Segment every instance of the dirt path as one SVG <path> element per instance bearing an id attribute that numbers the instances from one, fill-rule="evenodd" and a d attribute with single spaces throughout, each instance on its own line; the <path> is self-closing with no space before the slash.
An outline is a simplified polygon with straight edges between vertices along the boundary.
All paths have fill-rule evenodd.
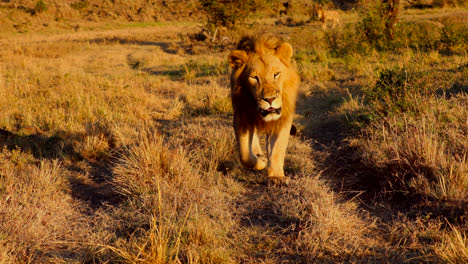
<path id="1" fill-rule="evenodd" d="M 403 13 L 400 17 L 403 21 L 414 20 L 437 20 L 443 18 L 455 18 L 462 19 L 462 21 L 464 21 L 468 20 L 468 11 L 463 11 L 457 10 L 455 11 L 451 10 L 447 10 L 447 11 L 440 13 L 425 13 L 421 14 L 417 13 Z"/>

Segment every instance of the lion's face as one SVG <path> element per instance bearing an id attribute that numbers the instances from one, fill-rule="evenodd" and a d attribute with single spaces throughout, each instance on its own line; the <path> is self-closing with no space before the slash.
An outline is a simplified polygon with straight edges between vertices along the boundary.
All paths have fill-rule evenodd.
<path id="1" fill-rule="evenodd" d="M 279 119 L 281 115 L 282 101 L 282 89 L 284 80 L 283 76 L 286 70 L 285 66 L 278 57 L 273 55 L 259 56 L 258 55 L 253 57 L 247 62 L 245 71 L 247 79 L 246 83 L 249 87 L 252 94 L 257 103 L 259 113 L 266 122 Z"/>
<path id="2" fill-rule="evenodd" d="M 320 20 L 324 18 L 324 10 L 321 8 L 320 7 L 317 11 L 317 18 Z"/>
<path id="3" fill-rule="evenodd" d="M 266 122 L 278 120 L 281 116 L 283 103 L 283 88 L 287 73 L 287 67 L 283 61 L 289 62 L 292 55 L 292 49 L 289 44 L 283 43 L 277 50 L 273 51 L 265 52 L 261 54 L 256 53 L 249 56 L 243 51 L 233 52 L 231 59 L 235 71 L 241 68 L 242 72 L 241 78 L 243 83 L 242 86 L 249 89 L 257 104 L 258 112 L 262 119 Z M 237 61 L 232 60 L 237 59 Z"/>

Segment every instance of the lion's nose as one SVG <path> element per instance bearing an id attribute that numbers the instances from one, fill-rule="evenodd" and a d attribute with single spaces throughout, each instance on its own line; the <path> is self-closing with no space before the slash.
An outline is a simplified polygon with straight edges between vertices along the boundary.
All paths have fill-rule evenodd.
<path id="1" fill-rule="evenodd" d="M 265 101 L 266 101 L 271 104 L 274 100 L 276 97 L 277 96 L 273 96 L 271 97 L 265 97 L 261 98 Z"/>

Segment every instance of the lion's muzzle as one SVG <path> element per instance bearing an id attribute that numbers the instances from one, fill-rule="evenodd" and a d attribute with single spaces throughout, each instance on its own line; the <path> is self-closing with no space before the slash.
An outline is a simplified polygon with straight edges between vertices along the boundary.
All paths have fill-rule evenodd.
<path id="1" fill-rule="evenodd" d="M 281 115 L 281 108 L 276 108 L 276 109 L 272 107 L 269 108 L 265 110 L 266 109 L 263 109 L 259 108 L 260 113 L 262 117 L 266 117 L 267 115 L 274 114 Z"/>
<path id="2" fill-rule="evenodd" d="M 264 121 L 267 122 L 273 121 L 279 119 L 281 115 L 282 105 L 282 98 L 279 96 L 278 98 L 275 94 L 274 96 L 264 96 L 259 100 L 257 101 L 258 105 L 258 110 Z"/>

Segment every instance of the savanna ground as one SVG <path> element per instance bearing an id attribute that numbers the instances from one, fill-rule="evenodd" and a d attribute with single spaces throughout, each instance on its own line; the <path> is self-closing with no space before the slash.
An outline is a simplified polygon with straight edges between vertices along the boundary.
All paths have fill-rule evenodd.
<path id="1" fill-rule="evenodd" d="M 466 8 L 403 10 L 394 41 L 388 46 L 357 33 L 362 14 L 350 11 L 342 12 L 343 25 L 336 29 L 323 31 L 319 22 L 302 23 L 278 22 L 274 17 L 254 18 L 240 29 L 228 33 L 227 41 L 216 43 L 195 40 L 194 36 L 205 25 L 198 19 L 143 23 L 111 20 L 123 14 L 108 12 L 112 19 L 98 20 L 99 14 L 89 13 L 89 18 L 49 19 L 51 9 L 32 16 L 27 9 L 4 5 L 0 8 L 4 23 L 0 35 L 0 246 L 0 263 L 396 263 L 465 263 L 468 259 L 467 233 L 468 229 L 468 37 Z M 239 165 L 232 126 L 227 55 L 242 34 L 267 30 L 281 36 L 293 45 L 302 82 L 295 124 L 300 132 L 290 139 L 285 167 L 292 180 L 288 186 L 267 186 L 263 173 L 245 170 Z"/>

